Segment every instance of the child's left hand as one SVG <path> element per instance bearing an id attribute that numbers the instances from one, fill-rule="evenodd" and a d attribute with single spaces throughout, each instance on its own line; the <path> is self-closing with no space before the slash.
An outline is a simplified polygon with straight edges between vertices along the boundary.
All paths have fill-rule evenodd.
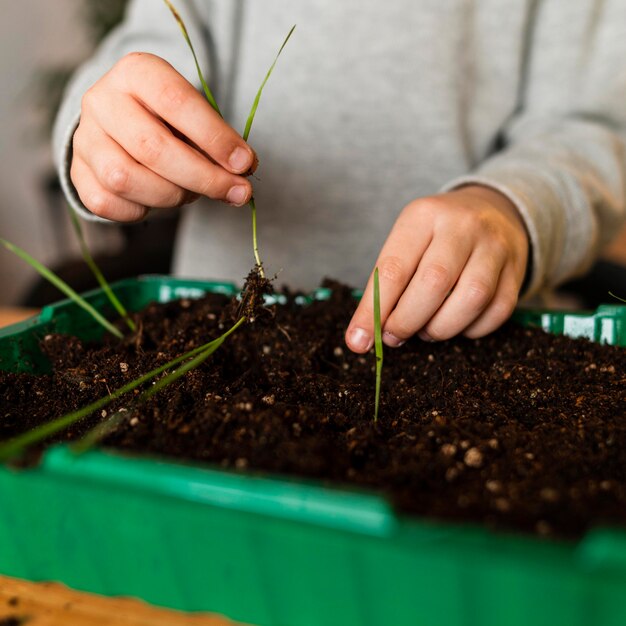
<path id="1" fill-rule="evenodd" d="M 415 334 L 425 341 L 445 340 L 461 333 L 471 338 L 483 336 L 496 329 L 510 317 L 516 305 L 525 274 L 529 252 L 529 239 L 523 222 L 515 206 L 506 196 L 491 188 L 478 185 L 469 185 L 451 192 L 413 201 L 400 214 L 383 247 L 376 264 L 379 270 L 381 319 L 384 344 L 395 348 Z M 346 333 L 346 343 L 353 352 L 363 353 L 371 349 L 374 340 L 373 279 L 372 275 Z"/>

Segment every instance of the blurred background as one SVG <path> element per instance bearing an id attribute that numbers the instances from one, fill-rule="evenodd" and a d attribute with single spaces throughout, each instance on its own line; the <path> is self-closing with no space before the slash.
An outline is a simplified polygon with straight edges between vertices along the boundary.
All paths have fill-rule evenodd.
<path id="1" fill-rule="evenodd" d="M 2 15 L 0 28 L 0 236 L 25 249 L 36 258 L 58 273 L 81 292 L 96 284 L 82 262 L 53 167 L 50 146 L 51 127 L 65 85 L 72 72 L 92 51 L 97 44 L 122 17 L 127 0 L 22 0 L 15 2 L 0 0 Z M 85 225 L 85 232 L 91 250 L 109 280 L 145 273 L 164 273 L 169 271 L 176 214 L 165 218 L 133 226 Z M 17 305 L 36 307 L 61 298 L 59 292 L 44 281 L 23 261 L 1 249 L 0 254 L 0 305 Z"/>
<path id="2" fill-rule="evenodd" d="M 77 290 L 84 291 L 96 285 L 81 259 L 52 164 L 49 141 L 51 127 L 64 86 L 73 69 L 88 56 L 105 34 L 121 19 L 127 0 L 22 0 L 15 2 L 0 0 L 2 19 L 0 23 L 0 236 L 22 247 L 59 274 Z M 167 273 L 170 265 L 177 214 L 173 213 L 133 226 L 85 225 L 87 239 L 93 254 L 110 281 L 145 273 Z M 609 299 L 608 290 L 626 297 L 626 228 L 588 276 L 567 286 L 566 292 L 575 296 L 574 301 L 590 308 Z M 59 292 L 42 280 L 21 260 L 0 249 L 0 306 L 14 305 L 38 307 L 61 298 Z"/>

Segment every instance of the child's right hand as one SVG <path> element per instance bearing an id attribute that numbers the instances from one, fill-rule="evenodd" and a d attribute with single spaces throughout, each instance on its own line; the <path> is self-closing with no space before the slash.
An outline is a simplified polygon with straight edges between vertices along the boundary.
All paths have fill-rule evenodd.
<path id="1" fill-rule="evenodd" d="M 121 222 L 130 222 L 142 219 L 151 207 L 165 208 L 178 207 L 202 195 L 238 206 L 246 204 L 252 196 L 252 184 L 243 176 L 256 168 L 257 160 L 254 152 L 236 131 L 226 123 L 195 88 L 162 58 L 146 53 L 133 53 L 124 57 L 102 78 L 89 89 L 83 97 L 80 123 L 73 137 L 73 154 L 70 176 L 83 204 L 97 216 Z"/>

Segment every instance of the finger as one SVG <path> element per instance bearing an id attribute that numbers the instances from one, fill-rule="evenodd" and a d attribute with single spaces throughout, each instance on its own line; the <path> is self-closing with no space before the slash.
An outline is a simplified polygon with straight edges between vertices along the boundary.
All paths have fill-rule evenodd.
<path id="1" fill-rule="evenodd" d="M 405 211 L 398 219 L 384 245 L 376 263 L 379 273 L 379 280 L 381 323 L 383 325 L 415 272 L 419 259 L 430 242 L 431 232 L 430 228 L 416 228 L 411 219 L 411 215 L 406 215 L 410 211 Z M 362 297 L 349 325 L 345 337 L 346 343 L 351 350 L 361 354 L 371 349 L 374 339 L 373 294 L 373 272 L 370 276 Z"/>
<path id="2" fill-rule="evenodd" d="M 160 176 L 180 187 L 213 199 L 223 200 L 238 206 L 248 203 L 252 195 L 252 187 L 247 179 L 230 173 L 195 150 L 190 146 L 173 135 L 169 129 L 132 98 L 124 94 L 113 94 L 107 100 L 107 106 L 95 105 L 93 114 L 105 132 L 125 150 L 132 158 Z"/>
<path id="3" fill-rule="evenodd" d="M 139 53 L 128 55 L 124 60 L 128 71 L 115 75 L 124 77 L 126 89 L 148 108 L 188 138 L 203 151 L 224 168 L 231 172 L 241 174 L 255 168 L 256 157 L 253 151 L 236 131 L 224 121 L 197 90 L 167 62 L 157 56 Z"/>
<path id="4" fill-rule="evenodd" d="M 167 208 L 180 206 L 192 199 L 192 194 L 158 175 L 135 161 L 112 139 L 97 127 L 79 127 L 74 137 L 74 154 L 80 156 L 95 176 L 101 187 L 115 195 L 134 203 L 155 208 Z"/>
<path id="5" fill-rule="evenodd" d="M 473 251 L 452 292 L 419 333 L 420 338 L 427 341 L 435 341 L 444 340 L 457 335 L 479 318 L 494 298 L 505 260 L 505 254 L 494 253 L 489 247 Z"/>
<path id="6" fill-rule="evenodd" d="M 102 187 L 90 169 L 81 158 L 73 158 L 70 174 L 73 183 L 84 206 L 95 215 L 107 219 L 120 222 L 136 222 L 142 220 L 150 211 L 144 206 L 128 201 L 113 194 Z"/>
<path id="7" fill-rule="evenodd" d="M 437 235 L 422 257 L 411 281 L 384 325 L 383 341 L 392 348 L 401 345 L 423 327 L 432 317 L 446 299 L 459 278 L 471 254 L 471 241 L 469 237 L 450 235 Z"/>
<path id="8" fill-rule="evenodd" d="M 470 338 L 476 338 L 484 336 L 494 331 L 510 318 L 517 304 L 522 280 L 519 277 L 519 273 L 511 265 L 507 265 L 503 270 L 500 277 L 494 297 L 478 318 L 463 331 L 464 335 Z"/>

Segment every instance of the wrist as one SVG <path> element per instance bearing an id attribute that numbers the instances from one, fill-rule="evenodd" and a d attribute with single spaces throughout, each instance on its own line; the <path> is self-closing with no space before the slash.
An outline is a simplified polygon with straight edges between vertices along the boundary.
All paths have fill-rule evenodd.
<path id="1" fill-rule="evenodd" d="M 459 193 L 471 196 L 487 203 L 519 225 L 526 233 L 526 227 L 523 219 L 515 204 L 505 195 L 496 189 L 487 185 L 472 183 L 454 189 L 451 193 Z"/>

